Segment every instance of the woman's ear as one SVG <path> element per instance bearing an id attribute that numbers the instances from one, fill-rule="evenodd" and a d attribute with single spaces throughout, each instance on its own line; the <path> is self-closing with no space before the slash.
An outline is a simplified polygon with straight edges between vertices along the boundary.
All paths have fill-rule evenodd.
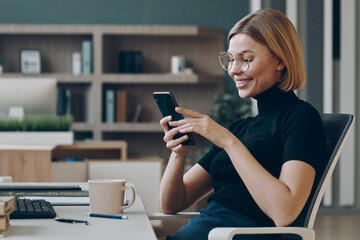
<path id="1" fill-rule="evenodd" d="M 278 63 L 276 69 L 277 71 L 281 71 L 285 68 L 285 64 L 283 62 L 279 62 L 281 63 Z"/>

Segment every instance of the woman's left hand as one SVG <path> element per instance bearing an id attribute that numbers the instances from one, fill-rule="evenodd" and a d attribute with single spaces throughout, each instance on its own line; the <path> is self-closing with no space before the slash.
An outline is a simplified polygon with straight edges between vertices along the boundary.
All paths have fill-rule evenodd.
<path id="1" fill-rule="evenodd" d="M 192 132 L 196 133 L 202 136 L 210 141 L 222 149 L 226 145 L 226 141 L 233 136 L 228 130 L 217 123 L 208 116 L 195 111 L 179 107 L 174 110 L 179 113 L 189 117 L 182 120 L 169 122 L 169 126 L 177 127 L 181 133 L 185 133 Z"/>

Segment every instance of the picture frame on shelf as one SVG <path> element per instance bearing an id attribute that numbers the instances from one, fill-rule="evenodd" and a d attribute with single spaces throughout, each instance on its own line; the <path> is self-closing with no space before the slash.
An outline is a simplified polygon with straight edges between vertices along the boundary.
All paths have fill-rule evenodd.
<path id="1" fill-rule="evenodd" d="M 20 51 L 20 67 L 21 73 L 26 74 L 40 74 L 41 72 L 41 51 L 37 49 L 23 49 L 21 50 Z"/>

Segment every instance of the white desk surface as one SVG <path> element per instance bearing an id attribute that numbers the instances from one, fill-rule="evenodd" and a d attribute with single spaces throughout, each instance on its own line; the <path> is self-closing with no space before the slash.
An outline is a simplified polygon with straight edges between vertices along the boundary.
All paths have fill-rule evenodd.
<path id="1" fill-rule="evenodd" d="M 10 219 L 10 229 L 6 234 L 6 239 L 32 239 L 36 240 L 47 239 L 64 239 L 109 240 L 113 239 L 122 240 L 155 240 L 157 239 L 146 213 L 140 196 L 138 194 L 133 206 L 123 211 L 128 216 L 128 220 L 89 217 L 85 214 L 89 212 L 89 206 L 53 206 L 59 218 L 67 218 L 81 220 L 87 220 L 91 223 L 87 225 L 80 223 L 73 224 L 69 223 L 58 222 L 53 219 Z"/>

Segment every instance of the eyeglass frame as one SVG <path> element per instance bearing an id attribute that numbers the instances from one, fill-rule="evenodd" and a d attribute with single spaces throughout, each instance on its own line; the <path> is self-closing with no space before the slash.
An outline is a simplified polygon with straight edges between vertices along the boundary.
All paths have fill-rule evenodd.
<path id="1" fill-rule="evenodd" d="M 223 51 L 221 52 L 220 52 L 218 57 L 219 57 L 220 64 L 222 68 L 226 71 L 228 71 L 232 66 L 232 62 L 236 62 L 236 56 L 240 54 L 243 55 L 246 53 L 237 53 L 235 57 L 233 57 L 230 53 Z M 242 71 L 244 72 L 248 71 L 250 67 L 250 63 L 256 58 L 254 56 L 253 58 L 243 59 L 242 58 L 241 62 L 237 61 L 239 63 L 237 63 L 238 65 L 236 66 L 240 66 Z M 226 55 L 230 58 L 228 68 L 226 68 L 222 61 L 222 56 L 224 56 Z M 247 68 L 243 69 L 244 64 L 248 65 L 247 66 Z"/>

